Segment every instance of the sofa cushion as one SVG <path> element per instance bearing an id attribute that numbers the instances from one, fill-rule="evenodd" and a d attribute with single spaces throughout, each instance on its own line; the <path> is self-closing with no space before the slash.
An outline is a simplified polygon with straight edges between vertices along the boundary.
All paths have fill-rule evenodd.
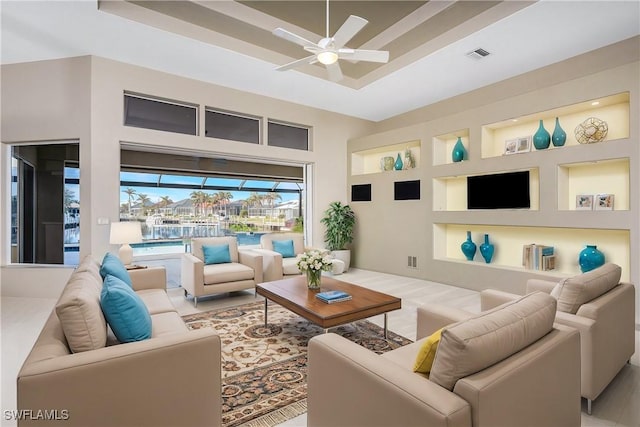
<path id="1" fill-rule="evenodd" d="M 254 278 L 255 273 L 252 268 L 240 263 L 226 263 L 224 264 L 205 265 L 203 269 L 204 279 L 204 284 L 207 285 L 231 282 L 245 280 L 250 280 Z"/>
<path id="2" fill-rule="evenodd" d="M 564 279 L 557 284 L 550 294 L 557 299 L 557 307 L 558 311 L 576 314 L 580 306 L 604 294 L 619 284 L 621 273 L 621 267 L 612 263 L 607 263 L 600 267 L 585 273 Z"/>
<path id="3" fill-rule="evenodd" d="M 89 271 L 73 272 L 56 305 L 55 310 L 71 352 L 76 353 L 105 347 L 107 336 L 107 325 L 100 306 L 100 289 L 101 285 Z"/>
<path id="4" fill-rule="evenodd" d="M 100 269 L 100 274 L 104 281 L 107 275 L 109 275 L 116 277 L 125 283 L 132 287 L 132 282 L 129 274 L 124 265 L 120 259 L 114 255 L 108 252 L 104 257 Z"/>
<path id="5" fill-rule="evenodd" d="M 164 313 L 159 313 L 151 316 L 152 324 L 152 338 L 155 338 L 170 334 L 183 333 L 190 331 L 177 312 L 166 312 Z"/>
<path id="6" fill-rule="evenodd" d="M 203 245 L 202 247 L 204 259 L 204 263 L 208 265 L 213 264 L 230 263 L 231 259 L 229 249 L 229 244 L 221 244 L 219 245 Z"/>
<path id="7" fill-rule="evenodd" d="M 280 253 L 283 258 L 291 258 L 296 256 L 294 249 L 294 245 L 293 240 L 275 240 L 271 243 L 273 243 L 273 250 Z"/>
<path id="8" fill-rule="evenodd" d="M 151 315 L 166 312 L 174 312 L 176 310 L 168 296 L 166 291 L 161 289 L 143 289 L 135 292 L 140 297 L 150 314 Z"/>
<path id="9" fill-rule="evenodd" d="M 116 277 L 108 274 L 105 279 L 101 295 L 100 303 L 106 319 L 119 342 L 125 343 L 126 342 L 139 341 L 150 338 L 152 329 L 150 314 L 140 297 L 133 291 L 131 287 Z"/>
<path id="10" fill-rule="evenodd" d="M 91 273 L 91 275 L 96 279 L 98 286 L 99 284 L 98 291 L 101 291 L 103 278 L 100 274 L 100 263 L 96 260 L 90 255 L 86 255 L 82 260 L 78 266 L 76 267 L 75 272 L 82 272 L 86 271 Z"/>
<path id="11" fill-rule="evenodd" d="M 421 346 L 413 366 L 413 372 L 429 373 L 431 370 L 437 349 L 441 338 L 442 328 L 441 328 L 425 339 Z"/>
<path id="12" fill-rule="evenodd" d="M 480 371 L 510 356 L 536 341 L 552 330 L 556 312 L 556 300 L 549 295 L 542 292 L 534 292 L 466 320 L 444 328 L 430 375 L 430 380 L 451 391 L 459 379 Z"/>

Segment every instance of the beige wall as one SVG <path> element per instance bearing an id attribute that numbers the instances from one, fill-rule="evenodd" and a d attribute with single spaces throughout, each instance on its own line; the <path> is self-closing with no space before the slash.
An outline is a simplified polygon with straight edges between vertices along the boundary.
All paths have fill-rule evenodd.
<path id="1" fill-rule="evenodd" d="M 96 57 L 78 58 L 2 66 L 2 135 L 3 149 L 10 142 L 61 139 L 80 139 L 81 256 L 90 253 L 98 257 L 113 249 L 108 243 L 109 225 L 98 225 L 98 218 L 118 219 L 120 143 L 143 149 L 175 151 L 213 156 L 219 154 L 239 158 L 256 158 L 260 160 L 314 165 L 312 211 L 312 237 L 311 245 L 323 245 L 323 231 L 319 222 L 323 211 L 332 200 L 348 201 L 346 190 L 346 140 L 372 132 L 371 122 L 260 96 Z M 125 90 L 300 124 L 312 126 L 312 152 L 253 145 L 209 138 L 148 130 L 123 126 L 123 94 Z M 20 267 L 19 273 L 2 274 L 2 294 L 20 294 L 20 287 L 37 285 L 36 276 L 31 273 L 42 269 L 38 267 Z M 7 235 L 2 234 L 2 271 L 6 271 L 9 257 Z M 2 192 L 3 213 L 8 212 L 8 185 L 3 185 Z M 2 229 L 7 231 L 9 215 L 2 215 Z M 7 164 L 7 151 L 3 150 L 3 166 Z M 201 110 L 201 131 L 204 127 L 204 110 Z"/>
<path id="2" fill-rule="evenodd" d="M 518 84 L 507 81 L 376 124 L 377 133 L 349 141 L 348 155 L 408 141 L 421 140 L 420 167 L 414 170 L 381 172 L 348 176 L 348 184 L 372 183 L 372 202 L 352 202 L 358 221 L 354 260 L 357 267 L 436 281 L 479 290 L 490 287 L 519 293 L 523 292 L 526 279 L 534 276 L 557 278 L 567 274 L 540 272 L 465 261 L 451 258 L 449 248 L 442 248 L 447 242 L 452 246 L 450 233 L 460 233 L 457 245 L 462 242 L 464 229 L 472 229 L 476 244 L 484 229 L 505 231 L 505 241 L 509 231 L 504 225 L 519 227 L 536 226 L 551 233 L 545 237 L 552 242 L 562 233 L 552 233 L 553 229 L 573 229 L 564 245 L 572 250 L 593 240 L 598 229 L 612 229 L 617 241 L 624 241 L 624 248 L 611 248 L 613 261 L 623 264 L 624 278 L 638 285 L 640 278 L 640 207 L 638 198 L 640 183 L 640 86 L 639 37 L 517 78 Z M 622 92 L 629 92 L 629 137 L 613 142 L 596 144 L 586 149 L 575 147 L 504 157 L 481 158 L 482 127 L 487 124 L 544 111 Z M 529 211 L 472 212 L 435 209 L 433 200 L 438 178 L 497 172 L 533 168 L 540 173 L 539 208 Z M 576 211 L 558 209 L 558 165 L 579 162 L 583 157 L 587 160 L 629 158 L 628 208 L 609 215 L 590 216 Z M 469 133 L 466 139 L 470 160 L 459 164 L 439 164 L 434 159 L 434 136 L 465 130 Z M 421 179 L 421 201 L 393 201 L 393 181 Z M 577 274 L 577 251 L 575 260 L 570 249 L 563 254 Z M 407 268 L 407 256 L 417 256 L 418 269 Z M 499 249 L 521 253 L 521 246 L 503 247 Z M 576 64 L 590 65 L 592 72 L 574 68 Z M 448 231 L 438 224 L 454 224 Z M 640 292 L 635 305 L 640 308 Z M 534 230 L 529 238 L 537 237 Z"/>

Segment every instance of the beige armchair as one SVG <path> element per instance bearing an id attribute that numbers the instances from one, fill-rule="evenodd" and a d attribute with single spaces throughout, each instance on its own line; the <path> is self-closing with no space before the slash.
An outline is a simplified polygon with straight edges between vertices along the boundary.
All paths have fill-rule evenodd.
<path id="1" fill-rule="evenodd" d="M 580 425 L 580 399 L 579 334 L 573 329 L 560 325 L 554 325 L 555 301 L 547 295 L 537 293 L 476 316 L 460 310 L 434 306 L 418 307 L 417 342 L 379 355 L 338 335 L 330 333 L 311 338 L 309 345 L 308 378 L 308 426 L 473 426 L 547 426 L 569 427 Z M 444 326 L 430 374 L 414 373 L 413 366 L 420 348 L 430 334 Z"/>
<path id="2" fill-rule="evenodd" d="M 191 253 L 185 253 L 182 258 L 181 271 L 182 284 L 186 298 L 189 294 L 193 296 L 194 306 L 197 306 L 198 297 L 208 295 L 237 291 L 254 288 L 257 283 L 263 282 L 263 272 L 262 255 L 251 251 L 239 251 L 236 237 L 230 236 L 226 237 L 194 238 L 191 244 Z M 204 246 L 219 246 L 228 244 L 229 250 L 229 262 L 213 263 L 209 264 L 205 263 Z"/>
<path id="3" fill-rule="evenodd" d="M 297 260 L 297 255 L 303 254 L 305 250 L 303 234 L 298 233 L 268 233 L 261 236 L 260 243 L 262 248 L 254 250 L 263 256 L 263 278 L 265 282 L 279 280 L 286 276 L 298 275 L 301 274 L 296 264 Z M 281 253 L 275 251 L 273 242 L 277 241 L 281 242 L 291 240 L 293 243 L 294 257 L 283 257 Z"/>
<path id="4" fill-rule="evenodd" d="M 527 281 L 526 292 L 542 291 L 558 297 L 558 311 L 556 315 L 556 322 L 576 329 L 580 332 L 581 344 L 581 396 L 587 399 L 587 412 L 591 415 L 592 401 L 597 398 L 633 355 L 635 343 L 635 293 L 633 285 L 619 282 L 621 271 L 620 266 L 610 263 L 586 273 L 557 282 L 537 279 Z M 520 296 L 505 292 L 493 290 L 481 291 L 481 304 L 484 311 Z"/>

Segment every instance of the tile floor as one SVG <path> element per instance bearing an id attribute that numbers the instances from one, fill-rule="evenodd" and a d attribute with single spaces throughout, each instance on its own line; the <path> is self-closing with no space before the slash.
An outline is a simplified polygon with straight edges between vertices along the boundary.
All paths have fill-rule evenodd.
<path id="1" fill-rule="evenodd" d="M 402 298 L 402 309 L 390 313 L 388 317 L 389 329 L 411 339 L 415 338 L 416 307 L 428 304 L 442 304 L 478 313 L 480 308 L 479 294 L 474 291 L 422 280 L 356 269 L 352 270 L 338 278 Z M 0 317 L 1 321 L 2 397 L 2 411 L 16 408 L 15 377 L 46 319 L 49 315 L 55 303 L 54 299 L 2 297 Z M 636 427 L 640 425 L 640 332 L 636 332 L 636 351 L 629 365 L 625 366 L 609 386 L 593 404 L 593 416 L 586 415 L 586 404 L 583 400 L 582 427 L 617 426 Z M 250 291 L 210 297 L 200 300 L 197 309 L 193 307 L 192 301 L 184 299 L 182 288 L 170 287 L 168 293 L 181 315 L 261 300 Z M 284 427 L 306 427 L 306 415 L 302 415 L 280 425 Z M 382 315 L 369 319 L 382 326 Z M 16 425 L 8 421 L 2 416 L 2 426 Z"/>

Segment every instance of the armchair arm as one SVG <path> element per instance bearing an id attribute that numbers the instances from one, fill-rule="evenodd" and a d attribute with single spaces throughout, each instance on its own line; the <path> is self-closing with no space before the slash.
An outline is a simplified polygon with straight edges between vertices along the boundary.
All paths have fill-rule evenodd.
<path id="1" fill-rule="evenodd" d="M 500 305 L 517 299 L 520 295 L 510 293 L 502 291 L 490 289 L 480 291 L 481 305 L 481 311 L 484 311 L 492 309 Z"/>
<path id="2" fill-rule="evenodd" d="M 426 337 L 443 327 L 469 318 L 474 315 L 472 313 L 455 308 L 434 304 L 417 308 L 417 327 L 416 340 Z"/>
<path id="3" fill-rule="evenodd" d="M 263 258 L 262 254 L 252 251 L 238 251 L 239 262 L 247 266 L 251 267 L 254 271 L 254 280 L 256 284 L 263 282 Z"/>
<path id="4" fill-rule="evenodd" d="M 556 286 L 557 282 L 540 279 L 529 279 L 526 284 L 526 294 L 528 294 L 537 291 L 541 291 L 550 294 L 554 287 Z"/>
<path id="5" fill-rule="evenodd" d="M 135 292 L 136 291 L 147 289 L 157 289 L 166 290 L 167 284 L 165 267 L 149 267 L 141 269 L 131 270 L 128 271 L 132 281 L 132 286 Z"/>
<path id="6" fill-rule="evenodd" d="M 263 281 L 268 282 L 283 279 L 283 272 L 282 255 L 278 252 L 267 249 L 262 249 L 258 248 L 252 250 L 262 255 L 263 265 Z"/>
<path id="7" fill-rule="evenodd" d="M 181 275 L 182 287 L 190 294 L 196 296 L 204 295 L 204 262 L 190 253 L 186 253 L 182 255 L 181 266 Z"/>
<path id="8" fill-rule="evenodd" d="M 137 342 L 117 345 L 80 353 L 71 354 L 25 364 L 18 375 L 17 382 L 18 409 L 33 410 L 67 409 L 70 419 L 60 422 L 66 426 L 109 425 L 132 426 L 209 425 L 221 425 L 221 399 L 220 338 L 211 330 L 198 330 L 179 334 L 173 334 Z M 20 426 L 45 425 L 37 420 L 25 420 Z M 181 393 L 176 390 L 189 390 L 189 393 Z"/>
<path id="9" fill-rule="evenodd" d="M 466 401 L 422 376 L 387 360 L 361 346 L 333 333 L 315 336 L 309 341 L 308 366 L 308 409 L 307 418 L 308 426 L 364 426 L 368 425 L 385 426 L 415 426 L 419 425 L 438 426 L 471 426 L 470 407 Z"/>

